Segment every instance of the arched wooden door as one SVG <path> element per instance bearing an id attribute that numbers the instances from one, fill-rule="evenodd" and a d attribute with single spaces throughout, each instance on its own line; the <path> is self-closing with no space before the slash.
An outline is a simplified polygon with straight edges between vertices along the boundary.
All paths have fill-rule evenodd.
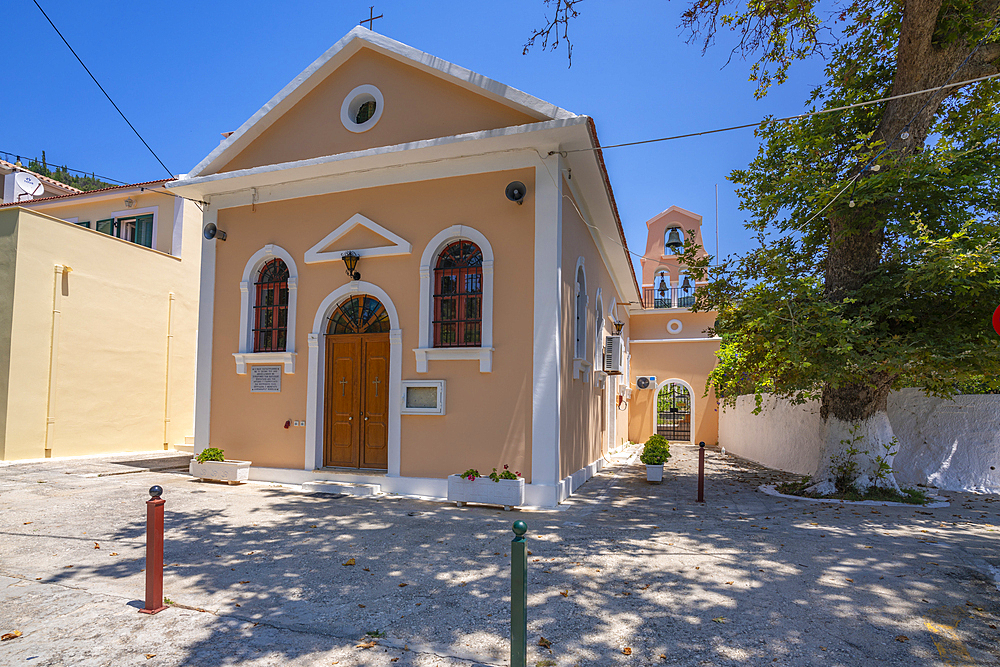
<path id="1" fill-rule="evenodd" d="M 369 295 L 355 295 L 340 303 L 330 317 L 326 339 L 324 447 L 323 466 L 328 467 L 344 467 L 386 470 L 388 458 L 388 379 L 390 346 L 388 333 L 390 328 L 388 315 L 382 303 Z"/>

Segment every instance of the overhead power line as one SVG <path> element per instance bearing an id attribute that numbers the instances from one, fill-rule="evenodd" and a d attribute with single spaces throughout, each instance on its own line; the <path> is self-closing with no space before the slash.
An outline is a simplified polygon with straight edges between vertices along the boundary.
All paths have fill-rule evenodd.
<path id="1" fill-rule="evenodd" d="M 942 89 L 961 86 L 993 78 L 1000 77 L 999 73 L 914 92 L 876 99 L 849 105 L 815 111 L 797 115 L 771 119 L 766 118 L 756 122 L 678 135 L 586 148 L 552 151 L 548 154 L 569 153 L 603 150 L 614 148 L 634 146 L 700 136 L 742 129 L 757 127 L 762 125 L 807 118 L 813 116 L 838 112 L 860 107 L 868 106 L 884 102 L 938 91 Z"/>
<path id="2" fill-rule="evenodd" d="M 173 172 L 170 171 L 159 157 L 124 114 L 93 74 L 56 26 L 36 0 L 32 0 L 36 6 L 62 40 L 67 47 L 113 106 L 140 140 L 159 163 L 167 172 L 169 176 L 173 177 Z"/>

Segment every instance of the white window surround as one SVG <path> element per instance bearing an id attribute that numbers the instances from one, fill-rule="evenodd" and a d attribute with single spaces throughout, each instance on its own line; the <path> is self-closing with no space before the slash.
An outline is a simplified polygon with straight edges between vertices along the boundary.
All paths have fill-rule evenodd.
<path id="1" fill-rule="evenodd" d="M 401 414 L 408 415 L 442 415 L 446 414 L 446 380 L 408 380 L 401 382 Z M 409 387 L 420 388 L 432 388 L 436 389 L 437 395 L 437 406 L 432 408 L 426 408 L 410 407 L 406 406 L 407 390 Z"/>
<path id="2" fill-rule="evenodd" d="M 259 250 L 250 258 L 245 267 L 240 285 L 240 322 L 239 351 L 234 354 L 238 374 L 246 374 L 247 364 L 275 364 L 280 363 L 284 365 L 284 373 L 293 375 L 295 360 L 295 336 L 297 289 L 297 267 L 290 253 L 279 246 L 269 243 Z M 275 258 L 281 259 L 289 270 L 286 350 L 282 352 L 253 352 L 253 311 L 255 292 L 253 288 L 260 271 L 267 262 Z"/>
<path id="3" fill-rule="evenodd" d="M 327 295 L 317 309 L 311 331 L 308 335 L 308 360 L 307 383 L 305 471 L 311 471 L 323 466 L 323 439 L 325 414 L 324 409 L 326 334 L 326 325 L 335 308 L 347 298 L 354 295 L 366 294 L 378 299 L 386 309 L 390 325 L 389 385 L 387 435 L 388 461 L 388 477 L 399 477 L 401 468 L 400 447 L 401 382 L 402 368 L 402 334 L 398 312 L 388 294 L 375 284 L 361 280 L 348 282 Z"/>
<path id="4" fill-rule="evenodd" d="M 364 132 L 372 128 L 379 120 L 384 110 L 384 98 L 378 88 L 370 84 L 366 84 L 355 87 L 345 98 L 341 110 L 341 121 L 345 128 L 351 132 L 356 133 Z M 375 113 L 366 121 L 360 124 L 356 122 L 357 113 L 361 105 L 372 100 L 376 103 Z"/>
<path id="5" fill-rule="evenodd" d="M 416 358 L 416 370 L 419 374 L 428 372 L 428 361 L 433 360 L 478 360 L 483 373 L 492 372 L 493 349 L 492 345 L 494 286 L 494 256 L 491 244 L 483 234 L 471 227 L 464 225 L 454 225 L 438 233 L 426 246 L 421 258 L 420 268 L 418 346 L 414 351 Z M 440 252 L 450 243 L 459 240 L 467 240 L 477 244 L 483 255 L 482 269 L 483 283 L 482 307 L 481 347 L 433 348 L 433 288 L 432 273 Z"/>
<path id="6" fill-rule="evenodd" d="M 151 243 L 151 249 L 157 250 L 158 216 L 158 206 L 135 209 L 128 209 L 121 211 L 113 211 L 110 215 L 112 219 L 117 220 L 120 218 L 129 218 L 152 214 L 153 218 L 152 236 Z M 106 219 L 102 215 L 100 219 Z"/>
<path id="7" fill-rule="evenodd" d="M 595 320 L 594 349 L 593 367 L 595 375 L 602 387 L 606 374 L 603 370 L 602 356 L 603 358 L 603 343 L 605 334 L 604 327 L 604 306 L 603 302 L 602 289 L 598 287 L 595 298 L 596 305 Z"/>
<path id="8" fill-rule="evenodd" d="M 585 258 L 581 255 L 577 260 L 574 272 L 574 281 L 575 289 L 573 326 L 574 344 L 573 379 L 582 379 L 586 382 L 592 363 L 585 358 L 587 347 L 587 322 L 586 313 L 589 302 L 589 297 L 587 293 L 586 280 Z M 582 327 L 582 341 L 580 333 Z"/>

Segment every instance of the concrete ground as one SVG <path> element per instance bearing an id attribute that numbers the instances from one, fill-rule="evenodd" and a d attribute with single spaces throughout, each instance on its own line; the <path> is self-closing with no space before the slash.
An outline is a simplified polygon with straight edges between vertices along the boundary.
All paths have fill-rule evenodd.
<path id="1" fill-rule="evenodd" d="M 0 642 L 0 665 L 55 666 L 387 665 L 431 667 L 506 664 L 509 647 L 509 559 L 512 521 L 523 518 L 529 527 L 529 665 L 882 665 L 887 666 L 1000 665 L 1000 550 L 1000 503 L 996 497 L 944 492 L 951 505 L 940 509 L 819 505 L 764 495 L 756 488 L 789 476 L 709 450 L 705 505 L 696 504 L 696 449 L 675 445 L 662 485 L 647 484 L 643 467 L 627 460 L 607 468 L 558 509 L 511 511 L 389 496 L 371 499 L 303 494 L 292 488 L 260 483 L 230 486 L 199 482 L 181 473 L 123 466 L 113 457 L 14 464 L 0 466 L 0 634 L 20 631 L 22 636 Z M 144 595 L 145 500 L 151 484 L 163 485 L 166 504 L 165 594 L 174 606 L 154 617 L 137 613 Z"/>

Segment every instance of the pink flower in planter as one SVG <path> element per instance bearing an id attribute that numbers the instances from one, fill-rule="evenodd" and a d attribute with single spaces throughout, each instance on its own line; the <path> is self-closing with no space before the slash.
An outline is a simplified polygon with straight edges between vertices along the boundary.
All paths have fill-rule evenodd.
<path id="1" fill-rule="evenodd" d="M 473 475 L 469 475 L 468 478 L 469 481 L 473 481 L 475 480 L 475 476 Z"/>

